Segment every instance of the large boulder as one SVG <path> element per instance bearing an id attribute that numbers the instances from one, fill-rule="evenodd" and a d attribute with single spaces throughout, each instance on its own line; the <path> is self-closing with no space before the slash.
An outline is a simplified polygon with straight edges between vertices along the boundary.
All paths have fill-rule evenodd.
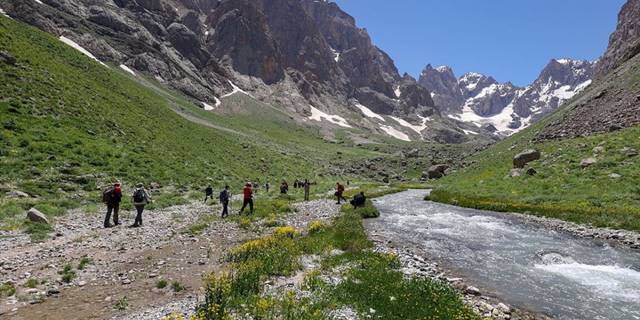
<path id="1" fill-rule="evenodd" d="M 430 179 L 439 179 L 446 175 L 446 170 L 449 169 L 449 166 L 444 164 L 438 164 L 430 167 L 427 172 L 429 180 Z"/>
<path id="2" fill-rule="evenodd" d="M 534 149 L 530 149 L 518 154 L 513 158 L 513 162 L 514 168 L 524 168 L 526 164 L 533 161 L 541 159 L 541 155 L 540 151 Z"/>
<path id="3" fill-rule="evenodd" d="M 37 223 L 42 223 L 49 224 L 49 222 L 45 214 L 34 208 L 31 208 L 27 213 L 27 219 L 30 221 Z"/>

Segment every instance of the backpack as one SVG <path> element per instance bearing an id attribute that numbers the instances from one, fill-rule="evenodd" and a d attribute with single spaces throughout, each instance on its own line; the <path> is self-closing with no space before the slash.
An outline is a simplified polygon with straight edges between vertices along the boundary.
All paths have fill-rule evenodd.
<path id="1" fill-rule="evenodd" d="M 146 199 L 145 193 L 143 189 L 136 189 L 135 193 L 134 191 L 133 199 L 135 203 L 141 203 L 145 202 L 145 197 Z"/>
<path id="2" fill-rule="evenodd" d="M 337 187 L 338 192 L 344 192 L 345 189 L 343 185 L 338 185 L 338 189 Z"/>
<path id="3" fill-rule="evenodd" d="M 227 191 L 228 190 L 224 190 L 220 192 L 219 199 L 221 203 L 223 203 L 229 200 L 229 195 Z"/>
<path id="4" fill-rule="evenodd" d="M 102 195 L 102 201 L 103 203 L 107 203 L 111 202 L 112 198 L 113 198 L 114 192 L 115 189 L 113 187 L 109 187 L 109 188 L 104 189 Z"/>

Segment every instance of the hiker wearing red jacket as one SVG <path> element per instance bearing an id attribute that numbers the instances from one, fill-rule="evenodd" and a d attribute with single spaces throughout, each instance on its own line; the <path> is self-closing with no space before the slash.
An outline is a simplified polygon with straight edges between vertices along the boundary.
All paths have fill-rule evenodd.
<path id="1" fill-rule="evenodd" d="M 121 184 L 117 181 L 113 186 L 108 188 L 103 191 L 102 201 L 107 205 L 107 211 L 104 222 L 104 228 L 110 228 L 116 225 L 120 225 L 119 218 L 119 206 L 121 201 L 122 195 Z M 110 223 L 112 211 L 113 213 L 113 218 L 114 224 Z"/>
<path id="2" fill-rule="evenodd" d="M 335 195 L 337 198 L 337 204 L 341 204 L 341 200 L 347 201 L 346 198 L 344 198 L 343 194 L 345 190 L 344 186 L 338 182 L 336 184 L 336 190 Z"/>
<path id="3" fill-rule="evenodd" d="M 253 204 L 253 194 L 252 185 L 249 181 L 247 183 L 243 189 L 243 205 L 241 209 L 240 210 L 239 214 L 242 214 L 247 205 L 249 205 L 251 215 L 254 211 Z"/>

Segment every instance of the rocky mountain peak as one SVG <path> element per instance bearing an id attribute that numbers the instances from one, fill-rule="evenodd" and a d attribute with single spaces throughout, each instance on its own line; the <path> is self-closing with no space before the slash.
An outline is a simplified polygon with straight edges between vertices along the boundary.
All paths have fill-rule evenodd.
<path id="1" fill-rule="evenodd" d="M 616 30 L 611 35 L 609 41 L 608 49 L 599 61 L 596 72 L 596 77 L 601 78 L 622 64 L 640 53 L 640 0 L 628 0 L 622 8 L 618 16 L 618 21 Z"/>
<path id="2" fill-rule="evenodd" d="M 450 67 L 442 67 L 434 68 L 429 64 L 422 72 L 419 83 L 433 93 L 433 98 L 435 105 L 451 118 L 459 121 L 471 123 L 479 127 L 490 126 L 496 129 L 497 134 L 508 135 L 521 129 L 536 121 L 557 107 L 590 84 L 594 69 L 595 62 L 567 59 L 552 59 L 541 72 L 538 78 L 530 85 L 524 88 L 516 86 L 510 82 L 500 83 L 490 76 L 474 72 L 469 72 L 457 79 Z"/>

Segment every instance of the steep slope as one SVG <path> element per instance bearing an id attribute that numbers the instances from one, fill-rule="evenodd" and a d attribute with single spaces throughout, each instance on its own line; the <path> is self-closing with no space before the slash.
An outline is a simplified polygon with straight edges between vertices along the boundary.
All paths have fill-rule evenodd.
<path id="1" fill-rule="evenodd" d="M 530 85 L 524 88 L 517 87 L 510 83 L 498 83 L 494 78 L 476 73 L 468 73 L 456 79 L 452 69 L 446 66 L 434 68 L 429 64 L 422 72 L 419 83 L 431 92 L 436 106 L 444 111 L 442 113 L 453 119 L 473 124 L 488 131 L 497 133 L 501 135 L 508 135 L 518 131 L 537 121 L 590 84 L 595 63 L 591 62 L 566 59 L 555 59 L 550 61 L 535 81 Z"/>
<path id="2" fill-rule="evenodd" d="M 426 89 L 400 75 L 390 57 L 374 45 L 365 30 L 357 27 L 354 19 L 332 2 L 305 0 L 228 0 L 220 1 L 162 0 L 98 2 L 90 0 L 25 0 L 0 0 L 0 5 L 10 16 L 31 24 L 58 37 L 63 36 L 77 43 L 102 61 L 125 66 L 133 72 L 152 77 L 164 85 L 182 92 L 211 111 L 217 112 L 226 108 L 221 102 L 222 98 L 243 90 L 262 102 L 276 106 L 291 115 L 292 120 L 303 126 L 319 126 L 331 136 L 340 125 L 328 120 L 306 121 L 318 110 L 328 115 L 337 115 L 344 119 L 363 117 L 356 104 L 360 104 L 381 115 L 398 117 L 414 126 L 422 126 L 421 117 L 431 117 L 434 123 L 415 135 L 405 126 L 393 124 L 392 129 L 412 136 L 411 140 L 435 138 L 439 141 L 466 141 L 475 137 L 464 133 L 465 127 L 441 117 Z M 365 119 L 348 124 L 380 135 L 389 133 L 378 124 Z M 443 130 L 462 135 L 462 139 L 449 139 L 450 134 L 439 134 Z"/>
<path id="3" fill-rule="evenodd" d="M 33 196 L 26 205 L 52 200 L 58 205 L 71 198 L 76 205 L 87 199 L 97 200 L 96 189 L 118 178 L 129 186 L 139 181 L 186 189 L 193 188 L 197 190 L 210 181 L 220 184 L 226 182 L 236 184 L 248 178 L 271 179 L 327 174 L 337 151 L 346 160 L 380 154 L 358 149 L 327 143 L 313 130 L 301 128 L 290 122 L 287 115 L 276 112 L 264 115 L 257 124 L 254 117 L 234 116 L 223 117 L 202 110 L 176 95 L 138 84 L 131 75 L 116 66 L 98 63 L 51 36 L 16 21 L 0 16 L 0 169 L 0 205 L 7 205 L 5 191 L 21 190 Z M 249 105 L 240 94 L 227 100 L 230 105 Z M 253 101 L 254 108 L 265 109 L 263 105 Z M 173 112 L 173 108 L 180 109 L 180 114 Z M 4 220 L 4 206 L 0 218 Z"/>
<path id="4" fill-rule="evenodd" d="M 589 223 L 599 226 L 636 230 L 640 230 L 640 199 L 638 192 L 640 161 L 638 154 L 640 147 L 640 112 L 638 101 L 640 94 L 640 55 L 636 55 L 605 75 L 600 77 L 560 108 L 539 122 L 469 159 L 472 165 L 452 174 L 432 194 L 433 200 L 472 207 L 506 211 L 522 211 L 583 223 Z M 514 156 L 528 149 L 541 150 L 541 159 L 530 163 L 523 169 L 513 169 Z M 630 28 L 630 23 L 638 24 L 638 19 L 619 23 L 619 28 Z M 620 16 L 624 18 L 629 6 L 638 2 L 630 0 Z M 610 52 L 620 45 L 613 42 Z"/>

